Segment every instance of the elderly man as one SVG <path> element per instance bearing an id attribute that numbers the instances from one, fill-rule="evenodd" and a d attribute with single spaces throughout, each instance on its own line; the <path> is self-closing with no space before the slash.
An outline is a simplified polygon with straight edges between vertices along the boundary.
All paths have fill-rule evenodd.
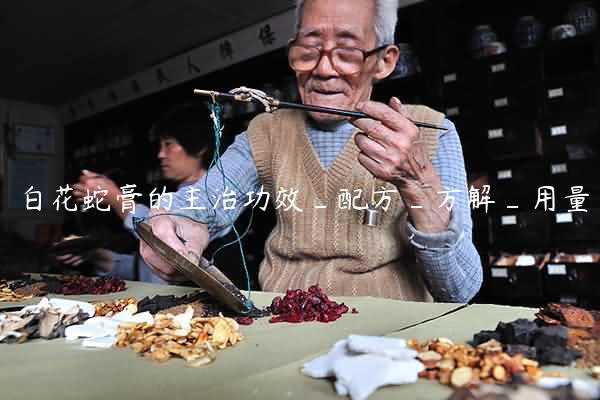
<path id="1" fill-rule="evenodd" d="M 259 115 L 223 155 L 224 174 L 236 185 L 237 205 L 236 210 L 213 209 L 211 200 L 224 193 L 221 172 L 212 171 L 196 185 L 203 197 L 195 203 L 191 216 L 206 223 L 200 224 L 169 216 L 152 218 L 153 232 L 182 253 L 198 255 L 213 238 L 223 235 L 247 202 L 247 193 L 265 190 L 274 201 L 278 194 L 295 192 L 294 204 L 277 208 L 277 224 L 265 245 L 265 258 L 260 266 L 259 280 L 263 290 L 280 292 L 290 288 L 305 288 L 316 283 L 333 295 L 365 295 L 419 301 L 467 302 L 478 292 L 482 279 L 481 262 L 471 240 L 471 223 L 462 150 L 456 129 L 442 114 L 422 106 L 405 106 L 395 97 L 388 105 L 369 101 L 374 83 L 385 78 L 394 70 L 400 51 L 393 44 L 398 2 L 391 0 L 307 0 L 298 2 L 297 36 L 289 43 L 288 62 L 296 74 L 299 92 L 304 104 L 363 111 L 370 117 L 351 120 L 328 114 L 285 111 Z M 374 191 L 397 192 L 386 212 L 381 210 L 377 226 L 363 225 L 364 205 L 373 199 Z M 142 243 L 141 252 L 148 264 L 166 279 L 173 279 L 177 273 L 148 247 Z M 349 210 L 339 207 L 338 196 L 345 189 L 360 196 Z M 447 130 L 441 133 L 430 129 L 418 129 L 411 120 L 445 125 Z M 190 206 L 185 198 L 177 198 L 179 209 Z M 454 196 L 453 207 L 448 207 L 447 196 Z"/>

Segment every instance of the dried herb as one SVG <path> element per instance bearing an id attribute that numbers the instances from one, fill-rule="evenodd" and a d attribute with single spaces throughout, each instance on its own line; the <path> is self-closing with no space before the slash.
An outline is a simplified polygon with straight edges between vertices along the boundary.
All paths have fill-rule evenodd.
<path id="1" fill-rule="evenodd" d="M 331 322 L 337 320 L 350 309 L 344 304 L 340 304 L 328 298 L 321 288 L 315 285 L 304 291 L 300 289 L 294 290 L 288 290 L 283 298 L 278 296 L 273 299 L 270 309 L 274 316 L 268 321 L 274 323 L 281 322 L 289 322 L 296 323 L 308 321 Z"/>
<path id="2" fill-rule="evenodd" d="M 568 366 L 572 364 L 574 360 L 580 356 L 578 352 L 568 348 L 568 333 L 567 328 L 559 325 L 540 327 L 534 322 L 526 319 L 518 319 L 509 323 L 500 322 L 495 331 L 482 331 L 474 335 L 472 345 L 476 346 L 488 340 L 492 339 L 497 340 L 503 344 L 506 352 L 512 355 L 518 354 L 518 350 L 523 350 L 523 354 L 530 358 L 537 360 L 542 365 L 550 365 L 548 364 Z"/>
<path id="3" fill-rule="evenodd" d="M 58 293 L 65 295 L 97 294 L 104 294 L 124 291 L 126 287 L 126 282 L 118 278 L 108 277 L 96 277 L 98 278 L 87 277 L 80 275 L 68 275 L 61 278 L 62 287 Z"/>

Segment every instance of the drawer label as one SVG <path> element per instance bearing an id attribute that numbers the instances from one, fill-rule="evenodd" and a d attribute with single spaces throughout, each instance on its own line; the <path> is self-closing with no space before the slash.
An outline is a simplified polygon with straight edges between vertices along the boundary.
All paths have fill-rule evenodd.
<path id="1" fill-rule="evenodd" d="M 504 63 L 500 63 L 492 65 L 491 66 L 491 72 L 494 73 L 502 72 L 506 70 L 506 64 Z"/>
<path id="2" fill-rule="evenodd" d="M 449 83 L 457 81 L 457 74 L 455 73 L 452 73 L 444 75 L 443 80 L 444 83 Z"/>
<path id="3" fill-rule="evenodd" d="M 503 180 L 512 179 L 512 170 L 508 169 L 509 170 L 499 170 L 497 173 L 497 179 L 499 180 Z"/>
<path id="4" fill-rule="evenodd" d="M 575 258 L 575 262 L 578 263 L 593 263 L 593 256 L 588 254 L 589 255 L 576 255 Z"/>
<path id="5" fill-rule="evenodd" d="M 566 223 L 572 223 L 573 221 L 573 217 L 572 213 L 570 213 L 566 212 L 568 213 L 556 213 L 555 216 L 555 222 L 559 224 Z"/>
<path id="6" fill-rule="evenodd" d="M 551 167 L 551 174 L 554 175 L 567 173 L 568 171 L 567 163 L 561 163 L 557 164 L 552 164 Z"/>
<path id="7" fill-rule="evenodd" d="M 556 136 L 565 135 L 568 133 L 567 130 L 567 126 L 565 125 L 561 125 L 559 126 L 555 126 L 551 128 L 551 136 Z"/>
<path id="8" fill-rule="evenodd" d="M 547 267 L 547 271 L 548 275 L 565 275 L 567 274 L 566 265 L 562 264 L 548 264 Z"/>
<path id="9" fill-rule="evenodd" d="M 492 129 L 488 130 L 488 139 L 493 139 L 502 138 L 504 137 L 503 133 L 503 129 Z"/>
<path id="10" fill-rule="evenodd" d="M 508 276 L 508 272 L 506 268 L 492 268 L 491 270 L 491 274 L 492 278 L 507 278 Z"/>
<path id="11" fill-rule="evenodd" d="M 451 116 L 456 116 L 460 115 L 460 111 L 459 107 L 451 107 L 453 108 L 448 108 L 446 111 L 447 116 L 453 117 Z"/>
<path id="12" fill-rule="evenodd" d="M 507 215 L 501 217 L 501 225 L 505 226 L 510 225 L 516 225 L 517 223 L 517 216 L 515 215 Z"/>
<path id="13" fill-rule="evenodd" d="M 508 106 L 509 102 L 507 97 L 502 97 L 504 98 L 499 98 L 494 100 L 494 106 L 495 108 L 499 108 Z"/>
<path id="14" fill-rule="evenodd" d="M 548 98 L 551 99 L 552 99 L 564 96 L 564 89 L 561 87 L 557 88 L 556 88 L 548 90 Z"/>

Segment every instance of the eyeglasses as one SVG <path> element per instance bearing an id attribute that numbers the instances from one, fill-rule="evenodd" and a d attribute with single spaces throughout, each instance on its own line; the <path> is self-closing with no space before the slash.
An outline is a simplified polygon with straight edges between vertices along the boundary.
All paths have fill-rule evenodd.
<path id="1" fill-rule="evenodd" d="M 351 75 L 360 72 L 367 58 L 389 46 L 388 44 L 366 51 L 358 48 L 348 47 L 337 47 L 327 50 L 323 49 L 322 47 L 298 44 L 293 40 L 288 47 L 288 61 L 291 68 L 298 72 L 308 72 L 316 68 L 323 56 L 327 55 L 334 69 L 341 75 Z"/>

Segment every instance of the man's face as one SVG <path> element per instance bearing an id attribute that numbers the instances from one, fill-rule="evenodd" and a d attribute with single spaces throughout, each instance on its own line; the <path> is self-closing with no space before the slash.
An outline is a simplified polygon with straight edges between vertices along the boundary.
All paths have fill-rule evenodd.
<path id="1" fill-rule="evenodd" d="M 162 174 L 164 178 L 178 182 L 182 182 L 187 180 L 197 174 L 200 167 L 200 163 L 199 159 L 189 155 L 176 139 L 167 137 L 160 139 L 160 149 L 158 155 L 160 163 Z"/>
<path id="2" fill-rule="evenodd" d="M 364 0 L 306 0 L 304 7 L 297 43 L 313 46 L 319 46 L 326 50 L 336 47 L 355 47 L 364 50 L 372 50 L 376 44 L 376 36 L 374 30 L 375 2 Z M 353 75 L 340 75 L 333 67 L 329 57 L 323 56 L 316 67 L 311 72 L 296 72 L 299 92 L 304 104 L 354 110 L 357 104 L 370 98 L 374 76 L 377 71 L 377 54 L 367 58 L 361 71 Z M 346 117 L 319 113 L 310 113 L 317 122 L 326 123 L 338 122 Z"/>

